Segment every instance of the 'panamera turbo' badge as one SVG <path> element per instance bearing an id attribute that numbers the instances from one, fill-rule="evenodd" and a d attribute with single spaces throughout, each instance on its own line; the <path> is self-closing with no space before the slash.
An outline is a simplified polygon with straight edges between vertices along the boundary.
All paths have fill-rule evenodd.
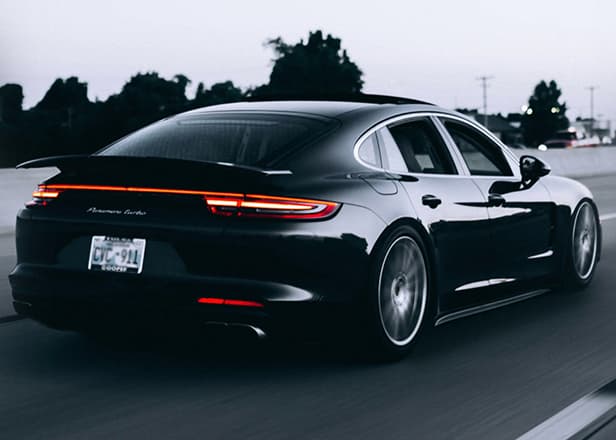
<path id="1" fill-rule="evenodd" d="M 96 214 L 102 214 L 121 215 L 125 215 L 142 216 L 147 215 L 147 211 L 127 209 L 122 210 L 112 209 L 102 209 L 95 207 L 91 207 L 86 210 L 87 213 Z"/>

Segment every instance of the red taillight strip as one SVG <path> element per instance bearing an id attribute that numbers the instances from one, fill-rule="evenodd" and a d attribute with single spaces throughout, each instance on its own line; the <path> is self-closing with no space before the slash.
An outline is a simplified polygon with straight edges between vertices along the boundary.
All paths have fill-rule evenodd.
<path id="1" fill-rule="evenodd" d="M 197 195 L 201 196 L 212 195 L 216 195 L 224 197 L 241 197 L 243 194 L 235 193 L 222 193 L 216 192 L 214 193 L 205 191 L 178 189 L 157 188 L 143 187 L 131 187 L 117 186 L 95 185 L 65 184 L 54 184 L 50 185 L 43 185 L 39 186 L 39 190 L 43 189 L 64 190 L 79 190 L 102 191 L 134 192 L 167 194 L 188 195 Z"/>
<path id="2" fill-rule="evenodd" d="M 334 213 L 339 208 L 339 203 L 318 200 L 250 194 L 216 192 L 180 189 L 94 185 L 72 184 L 53 184 L 49 185 L 40 185 L 37 191 L 33 193 L 33 198 L 57 198 L 60 192 L 67 190 L 108 191 L 164 194 L 187 195 L 194 195 L 203 197 L 208 207 L 213 214 L 227 216 L 235 216 L 290 219 L 323 219 Z"/>
<path id="3" fill-rule="evenodd" d="M 271 210 L 294 211 L 298 211 L 314 209 L 313 205 L 293 204 L 287 204 L 278 202 L 258 201 L 243 201 L 240 203 L 240 207 L 247 208 L 260 209 Z"/>
<path id="4" fill-rule="evenodd" d="M 263 304 L 255 301 L 244 300 L 230 299 L 219 298 L 209 297 L 201 297 L 196 301 L 201 304 L 224 305 L 246 307 L 250 307 L 263 308 L 264 306 Z"/>
<path id="5" fill-rule="evenodd" d="M 230 216 L 237 215 L 237 216 L 271 218 L 298 219 L 316 219 L 328 217 L 339 207 L 339 203 L 308 199 L 261 195 L 247 194 L 241 197 L 205 195 L 205 199 L 211 211 L 215 214 Z"/>

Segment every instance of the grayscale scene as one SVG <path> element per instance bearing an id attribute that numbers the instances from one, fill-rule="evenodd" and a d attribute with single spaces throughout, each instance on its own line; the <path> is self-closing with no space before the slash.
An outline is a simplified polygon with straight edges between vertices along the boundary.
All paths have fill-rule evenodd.
<path id="1" fill-rule="evenodd" d="M 277 0 L 224 2 L 137 0 L 78 1 L 0 0 L 0 438 L 5 439 L 522 439 L 616 439 L 616 67 L 616 3 L 608 1 L 388 1 L 377 3 L 315 0 L 299 3 Z"/>

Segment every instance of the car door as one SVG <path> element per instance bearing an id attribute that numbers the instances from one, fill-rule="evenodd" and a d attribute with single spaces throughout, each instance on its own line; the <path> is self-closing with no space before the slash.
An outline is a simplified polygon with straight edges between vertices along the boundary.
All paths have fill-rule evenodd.
<path id="1" fill-rule="evenodd" d="M 555 207 L 545 186 L 539 181 L 529 187 L 522 186 L 517 161 L 486 132 L 460 119 L 444 116 L 440 120 L 464 165 L 486 199 L 490 220 L 491 237 L 494 272 L 491 283 L 500 284 L 526 280 L 543 276 L 551 273 L 554 264 L 553 253 L 553 236 L 555 216 Z"/>
<path id="2" fill-rule="evenodd" d="M 490 276 L 489 218 L 485 198 L 470 176 L 459 175 L 459 165 L 450 152 L 429 115 L 398 118 L 381 125 L 376 132 L 383 169 L 389 172 L 405 190 L 419 220 L 429 232 L 435 247 L 437 277 L 442 310 L 466 306 L 470 297 L 453 293 L 466 287 L 470 289 L 485 286 Z"/>

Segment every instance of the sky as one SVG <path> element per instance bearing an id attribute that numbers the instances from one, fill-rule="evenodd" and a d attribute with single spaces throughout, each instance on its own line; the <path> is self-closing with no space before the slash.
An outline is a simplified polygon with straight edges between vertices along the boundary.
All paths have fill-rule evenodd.
<path id="1" fill-rule="evenodd" d="M 0 0 L 0 84 L 17 83 L 23 85 L 26 108 L 37 104 L 55 78 L 75 76 L 88 83 L 90 99 L 106 99 L 108 95 L 118 92 L 130 76 L 138 72 L 156 71 L 167 78 L 182 72 L 194 82 L 189 97 L 200 80 L 207 85 L 230 79 L 244 88 L 267 82 L 273 53 L 263 45 L 266 39 L 281 36 L 286 42 L 295 42 L 317 28 L 341 38 L 343 47 L 364 72 L 364 92 L 414 97 L 450 108 L 458 107 L 477 108 L 482 105 L 482 92 L 477 76 L 489 75 L 488 112 L 506 112 L 520 111 L 538 81 L 555 79 L 562 88 L 570 119 L 590 114 L 590 85 L 599 86 L 595 92 L 595 117 L 612 120 L 612 128 L 616 129 L 616 2 L 612 0 L 528 0 L 352 1 L 315 0 L 300 2 L 280 0 L 239 1 L 157 0 Z"/>

